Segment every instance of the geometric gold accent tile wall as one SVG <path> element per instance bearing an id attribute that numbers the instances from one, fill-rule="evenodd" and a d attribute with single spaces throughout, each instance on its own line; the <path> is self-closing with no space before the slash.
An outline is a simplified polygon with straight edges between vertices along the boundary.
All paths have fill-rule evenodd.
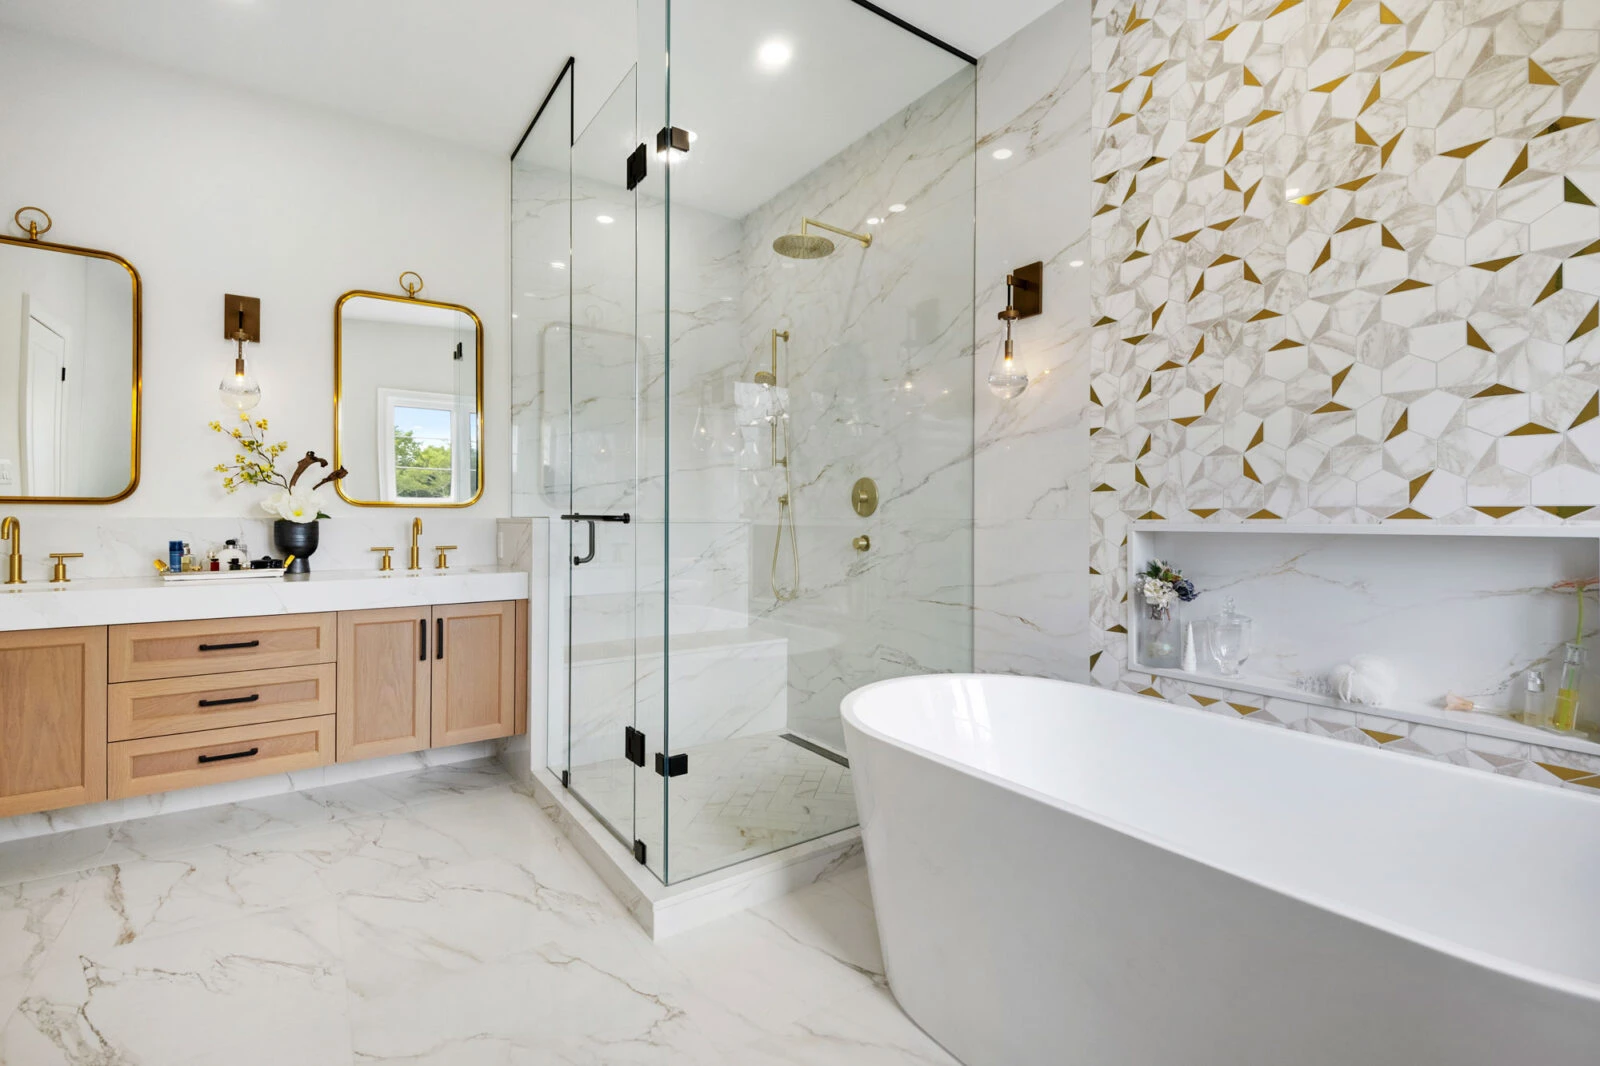
<path id="1" fill-rule="evenodd" d="M 1600 0 L 1226 0 L 1101 0 L 1093 12 L 1093 253 L 1091 626 L 1094 676 L 1099 683 L 1139 689 L 1150 681 L 1124 677 L 1125 540 L 1128 523 L 1143 516 L 1198 521 L 1546 523 L 1600 520 Z"/>

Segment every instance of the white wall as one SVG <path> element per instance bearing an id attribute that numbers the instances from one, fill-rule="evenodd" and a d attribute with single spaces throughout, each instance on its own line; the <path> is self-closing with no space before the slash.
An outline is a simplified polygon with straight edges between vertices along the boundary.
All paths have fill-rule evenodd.
<path id="1" fill-rule="evenodd" d="M 1090 179 L 1088 0 L 1066 0 L 980 59 L 978 97 L 978 349 L 974 367 L 976 412 L 975 661 L 977 670 L 1087 681 L 1089 672 L 1088 596 L 1090 524 L 1089 366 L 1091 314 L 1089 281 Z M 1031 377 L 1026 393 L 1007 402 L 996 398 L 985 384 L 1004 332 L 995 314 L 1005 306 L 1004 278 L 1007 272 L 1039 259 L 1046 263 L 1043 316 L 1015 323 L 1014 350 Z"/>
<path id="2" fill-rule="evenodd" d="M 340 294 L 355 287 L 395 292 L 399 273 L 415 269 L 428 281 L 424 296 L 471 306 L 485 322 L 486 395 L 504 398 L 508 385 L 508 167 L 505 158 L 195 80 L 8 30 L 0 40 L 1 207 L 5 216 L 24 204 L 40 204 L 57 219 L 49 239 L 113 251 L 133 263 L 144 279 L 144 479 L 132 498 L 104 509 L 3 505 L 21 518 L 205 517 L 258 515 L 256 494 L 225 495 L 211 467 L 231 454 L 205 425 L 223 413 L 214 390 L 231 365 L 232 347 L 223 337 L 222 298 L 228 291 L 262 298 L 263 343 L 246 351 L 265 396 L 258 412 L 272 419 L 272 437 L 331 458 L 333 305 Z M 502 400 L 486 410 L 486 492 L 472 514 L 488 518 L 508 512 L 507 405 Z M 336 500 L 328 508 L 336 518 L 353 510 Z"/>

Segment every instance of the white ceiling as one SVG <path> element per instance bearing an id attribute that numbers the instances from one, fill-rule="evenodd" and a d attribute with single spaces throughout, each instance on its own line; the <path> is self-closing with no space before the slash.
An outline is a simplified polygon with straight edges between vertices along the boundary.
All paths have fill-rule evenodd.
<path id="1" fill-rule="evenodd" d="M 578 58 L 577 107 L 581 121 L 594 112 L 634 62 L 634 0 L 225 0 L 0 0 L 0 24 L 64 39 L 202 77 L 497 152 L 510 151 L 569 54 Z M 1058 0 L 889 0 L 881 6 L 972 54 L 982 54 L 1052 6 Z M 851 78 L 873 76 L 870 64 L 841 69 L 834 93 L 848 100 Z M 818 9 L 820 0 L 786 0 L 796 12 Z M 730 11 L 740 9 L 742 0 L 725 0 Z"/>

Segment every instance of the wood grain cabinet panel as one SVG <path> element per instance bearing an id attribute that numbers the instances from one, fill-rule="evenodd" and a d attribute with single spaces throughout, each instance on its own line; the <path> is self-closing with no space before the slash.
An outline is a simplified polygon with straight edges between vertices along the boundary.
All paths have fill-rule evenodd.
<path id="1" fill-rule="evenodd" d="M 329 613 L 248 618 L 154 623 L 111 627 L 109 649 L 111 682 L 123 682 L 330 663 L 336 660 L 337 615 Z"/>
<path id="2" fill-rule="evenodd" d="M 109 745 L 109 794 L 114 799 L 306 769 L 334 762 L 334 717 L 326 716 L 125 741 Z"/>
<path id="3" fill-rule="evenodd" d="M 335 714 L 336 666 L 330 663 L 270 670 L 115 684 L 109 690 L 108 733 L 111 742 L 201 730 Z"/>
<path id="4" fill-rule="evenodd" d="M 507 601 L 433 607 L 436 645 L 433 654 L 433 681 L 432 746 L 439 747 L 510 736 L 516 731 L 515 698 L 516 686 L 515 603 Z"/>
<path id="5" fill-rule="evenodd" d="M 103 627 L 0 633 L 0 818 L 99 801 L 106 798 L 106 712 L 107 630 Z"/>
<path id="6" fill-rule="evenodd" d="M 341 762 L 426 749 L 431 744 L 432 611 L 427 607 L 343 612 L 339 614 L 338 714 L 338 758 Z"/>

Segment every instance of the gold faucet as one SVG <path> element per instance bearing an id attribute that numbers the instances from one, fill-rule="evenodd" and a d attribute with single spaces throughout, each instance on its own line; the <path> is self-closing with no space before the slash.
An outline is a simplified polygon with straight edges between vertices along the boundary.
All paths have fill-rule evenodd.
<path id="1" fill-rule="evenodd" d="M 22 576 L 23 568 L 23 559 L 20 546 L 20 524 L 15 517 L 6 517 L 0 524 L 0 539 L 10 539 L 12 544 L 8 562 L 8 574 L 7 585 L 18 585 L 26 583 Z"/>
<path id="2" fill-rule="evenodd" d="M 413 519 L 410 553 L 410 561 L 409 570 L 416 571 L 421 569 L 421 559 L 419 543 L 424 524 L 419 516 Z"/>

